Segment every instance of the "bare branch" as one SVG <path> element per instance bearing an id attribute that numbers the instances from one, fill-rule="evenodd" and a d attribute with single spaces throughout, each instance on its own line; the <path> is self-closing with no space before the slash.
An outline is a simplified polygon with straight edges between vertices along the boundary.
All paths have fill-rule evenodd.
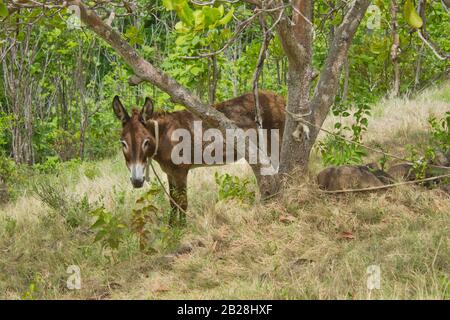
<path id="1" fill-rule="evenodd" d="M 342 23 L 337 29 L 327 57 L 321 73 L 320 78 L 311 101 L 311 109 L 314 114 L 316 125 L 321 126 L 327 115 L 330 107 L 334 101 L 339 82 L 340 70 L 345 60 L 353 37 L 371 1 L 369 0 L 355 0 L 345 16 Z"/>
<path id="2" fill-rule="evenodd" d="M 436 57 L 441 60 L 450 60 L 450 54 L 446 53 L 442 49 L 438 47 L 438 45 L 431 40 L 429 34 L 427 33 L 426 26 L 427 22 L 425 10 L 426 2 L 422 1 L 424 0 L 419 0 L 418 3 L 418 10 L 423 21 L 423 23 L 422 27 L 418 30 L 418 34 L 421 39 L 431 50 Z M 446 3 L 442 2 L 442 5 L 446 8 L 445 4 Z"/>
<path id="3" fill-rule="evenodd" d="M 266 53 L 270 42 L 273 36 L 268 29 L 263 15 L 260 15 L 259 18 L 260 23 L 263 34 L 263 43 L 262 43 L 256 67 L 253 78 L 253 91 L 255 102 L 255 121 L 257 125 L 257 128 L 261 129 L 263 124 L 262 123 L 262 119 L 259 101 L 258 82 L 261 73 L 264 66 L 264 62 L 266 57 Z"/>

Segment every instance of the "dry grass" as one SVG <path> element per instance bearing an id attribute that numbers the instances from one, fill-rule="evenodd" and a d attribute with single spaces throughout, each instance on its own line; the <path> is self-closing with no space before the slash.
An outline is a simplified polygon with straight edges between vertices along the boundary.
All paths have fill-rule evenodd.
<path id="1" fill-rule="evenodd" d="M 140 252 L 135 237 L 127 237 L 117 251 L 103 250 L 98 243 L 93 243 L 94 233 L 88 228 L 92 221 L 89 215 L 79 227 L 69 228 L 63 219 L 29 192 L 15 202 L 0 209 L 0 298 L 18 299 L 28 292 L 34 299 L 159 299 L 194 298 L 331 299 L 449 299 L 450 248 L 448 236 L 450 232 L 450 197 L 441 190 L 413 186 L 394 189 L 383 192 L 332 196 L 321 194 L 310 177 L 298 177 L 298 182 L 278 198 L 267 204 L 254 206 L 234 200 L 219 201 L 213 175 L 215 171 L 246 177 L 251 174 L 247 164 L 240 163 L 229 166 L 197 169 L 189 175 L 189 226 L 182 233 L 180 244 L 190 243 L 193 250 L 177 255 L 172 248 L 150 255 Z M 426 138 L 427 118 L 431 113 L 441 114 L 448 109 L 448 85 L 443 88 L 430 90 L 412 101 L 388 100 L 376 107 L 366 140 L 371 143 L 380 143 L 392 152 L 405 153 L 404 144 L 416 142 L 418 136 Z M 58 177 L 50 177 L 55 185 L 59 184 L 66 194 L 76 198 L 86 195 L 93 207 L 102 204 L 109 210 L 128 218 L 139 193 L 131 189 L 121 157 L 96 163 L 97 175 L 85 174 L 93 164 L 84 164 L 77 170 Z M 77 265 L 81 268 L 82 290 L 68 290 L 66 286 L 68 265 Z M 366 286 L 369 265 L 378 265 L 381 270 L 381 288 L 369 291 Z M 320 166 L 316 155 L 313 160 L 312 175 Z M 163 201 L 158 204 L 167 211 L 167 202 Z"/>

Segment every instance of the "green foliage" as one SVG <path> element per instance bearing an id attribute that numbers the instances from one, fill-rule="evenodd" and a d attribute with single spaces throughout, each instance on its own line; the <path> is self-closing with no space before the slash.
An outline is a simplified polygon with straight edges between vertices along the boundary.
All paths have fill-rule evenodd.
<path id="1" fill-rule="evenodd" d="M 29 284 L 27 290 L 21 294 L 21 300 L 35 300 L 36 296 L 39 292 L 40 285 L 41 286 L 44 282 L 44 281 L 41 274 L 39 273 L 35 273 L 33 278 Z"/>
<path id="2" fill-rule="evenodd" d="M 8 14 L 8 9 L 5 3 L 3 3 L 3 0 L 0 0 L 0 17 L 7 17 L 9 13 Z"/>
<path id="3" fill-rule="evenodd" d="M 226 173 L 221 175 L 216 172 L 215 175 L 215 181 L 219 188 L 218 194 L 219 200 L 230 199 L 236 199 L 242 201 L 253 202 L 255 198 L 255 192 L 249 189 L 252 182 L 249 178 L 240 178 L 236 176 L 230 175 Z"/>
<path id="4" fill-rule="evenodd" d="M 145 40 L 144 41 L 144 37 L 141 31 L 135 26 L 130 26 L 126 31 L 124 35 L 126 39 L 127 39 L 130 45 L 134 45 L 136 44 L 143 45 Z"/>
<path id="5" fill-rule="evenodd" d="M 406 0 L 403 7 L 405 19 L 412 28 L 417 28 L 415 29 L 422 27 L 423 23 L 422 19 L 421 18 L 417 13 L 414 7 L 412 0 Z"/>
<path id="6" fill-rule="evenodd" d="M 429 118 L 429 123 L 431 127 L 431 138 L 430 144 L 432 144 L 435 148 L 440 150 L 445 153 L 450 152 L 450 111 L 447 111 L 445 115 L 442 119 L 438 119 L 433 116 Z"/>
<path id="7" fill-rule="evenodd" d="M 14 234 L 17 228 L 17 220 L 11 217 L 8 217 L 8 216 L 3 219 L 4 226 L 4 230 L 7 236 L 12 237 Z"/>
<path id="8" fill-rule="evenodd" d="M 65 186 L 49 179 L 42 179 L 41 181 L 37 182 L 34 188 L 35 196 L 61 217 L 62 217 L 69 228 L 73 229 L 84 225 L 87 220 L 87 216 L 91 209 L 91 205 L 86 194 L 81 199 L 73 198 Z"/>
<path id="9" fill-rule="evenodd" d="M 349 164 L 349 165 L 360 164 L 362 161 L 362 159 L 365 155 L 364 149 L 361 147 L 343 139 L 337 136 L 329 136 L 323 141 L 319 142 L 319 146 L 322 158 L 324 165 L 335 165 L 337 166 Z"/>
<path id="10" fill-rule="evenodd" d="M 84 167 L 84 174 L 88 179 L 93 180 L 98 177 L 99 177 L 99 170 L 96 164 L 94 163 L 86 163 Z"/>
<path id="11" fill-rule="evenodd" d="M 161 187 L 155 183 L 152 183 L 152 186 L 140 197 L 136 201 L 135 207 L 133 208 L 131 222 L 131 229 L 138 237 L 140 250 L 149 253 L 163 252 L 174 248 L 178 244 L 182 234 L 182 229 L 177 227 L 169 227 L 169 220 L 170 214 L 161 214 L 161 210 L 156 205 L 162 192 Z"/>
<path id="12" fill-rule="evenodd" d="M 133 232 L 137 234 L 139 241 L 139 245 L 141 250 L 145 250 L 147 248 L 150 236 L 150 231 L 148 227 L 151 223 L 155 223 L 155 218 L 157 218 L 157 207 L 153 204 L 154 200 L 154 196 L 160 192 L 157 188 L 150 188 L 149 190 L 136 200 L 136 205 L 133 211 L 132 215 L 131 228 Z"/>
<path id="13" fill-rule="evenodd" d="M 120 244 L 124 239 L 127 233 L 126 224 L 121 217 L 112 213 L 108 211 L 103 207 L 100 207 L 90 212 L 90 214 L 96 218 L 95 223 L 91 226 L 91 230 L 95 231 L 96 233 L 94 241 L 96 242 L 100 242 L 103 249 L 108 247 L 112 249 L 117 250 Z"/>
<path id="14" fill-rule="evenodd" d="M 417 179 L 421 179 L 426 178 L 430 163 L 434 160 L 436 155 L 435 150 L 431 146 L 427 146 L 423 155 L 419 153 L 416 147 L 411 145 L 406 146 L 409 150 L 410 155 L 407 159 L 413 163 L 412 169 Z"/>
<path id="15" fill-rule="evenodd" d="M 426 177 L 429 172 L 433 172 L 433 167 L 430 167 L 430 164 L 433 164 L 439 151 L 446 158 L 450 150 L 450 133 L 449 129 L 450 125 L 450 112 L 446 112 L 444 116 L 440 119 L 436 118 L 435 116 L 431 116 L 428 121 L 430 125 L 430 134 L 428 142 L 422 155 L 417 146 L 408 145 L 409 155 L 408 159 L 413 163 L 413 170 L 417 179 L 422 179 Z"/>
<path id="16" fill-rule="evenodd" d="M 368 122 L 368 118 L 370 115 L 370 107 L 368 104 L 360 103 L 353 114 L 354 123 L 350 126 L 344 125 L 339 121 L 336 122 L 334 126 L 335 130 L 335 135 L 328 135 L 324 141 L 320 141 L 318 145 L 324 165 L 334 165 L 359 164 L 362 162 L 362 158 L 366 155 L 364 148 L 356 143 L 361 143 L 363 132 L 367 131 Z M 338 104 L 333 107 L 333 114 L 341 118 L 346 118 L 351 116 L 348 106 Z"/>
<path id="17" fill-rule="evenodd" d="M 44 162 L 36 164 L 34 167 L 38 172 L 43 173 L 51 173 L 55 172 L 60 168 L 61 162 L 58 156 L 48 156 L 46 160 Z"/>
<path id="18" fill-rule="evenodd" d="M 4 155 L 4 152 L 0 152 L 0 178 L 7 184 L 12 183 L 17 181 L 15 180 L 19 177 L 19 173 L 15 164 L 12 160 Z"/>

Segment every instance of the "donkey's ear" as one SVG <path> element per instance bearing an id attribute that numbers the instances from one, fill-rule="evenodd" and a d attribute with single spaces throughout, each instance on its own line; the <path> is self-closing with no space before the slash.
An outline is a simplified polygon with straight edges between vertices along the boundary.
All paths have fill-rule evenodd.
<path id="1" fill-rule="evenodd" d="M 143 107 L 141 111 L 141 115 L 144 121 L 146 121 L 150 119 L 152 117 L 154 108 L 152 99 L 148 97 L 145 100 L 144 106 Z"/>
<path id="2" fill-rule="evenodd" d="M 113 100 L 112 106 L 115 114 L 116 116 L 122 123 L 126 123 L 130 118 L 127 112 L 123 106 L 118 96 L 116 95 Z"/>

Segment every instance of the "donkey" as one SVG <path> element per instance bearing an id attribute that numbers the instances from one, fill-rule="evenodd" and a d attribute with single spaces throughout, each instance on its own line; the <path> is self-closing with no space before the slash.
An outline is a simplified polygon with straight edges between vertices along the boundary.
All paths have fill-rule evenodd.
<path id="1" fill-rule="evenodd" d="M 154 112 L 154 106 L 151 98 L 146 98 L 143 108 L 139 112 L 135 107 L 129 116 L 118 96 L 114 96 L 112 106 L 115 114 L 122 123 L 122 131 L 120 141 L 127 166 L 130 172 L 130 179 L 134 188 L 141 188 L 144 183 L 146 166 L 151 159 L 156 160 L 168 177 L 170 196 L 176 203 L 171 202 L 172 212 L 169 223 L 173 225 L 176 213 L 179 213 L 181 222 L 185 221 L 184 213 L 188 204 L 186 191 L 187 187 L 187 177 L 190 169 L 200 166 L 208 165 L 203 161 L 199 164 L 192 161 L 188 164 L 184 163 L 176 164 L 172 161 L 171 155 L 174 148 L 180 142 L 171 138 L 176 129 L 186 129 L 194 141 L 194 121 L 201 121 L 198 117 L 187 111 L 178 111 L 170 113 L 162 112 Z M 251 129 L 256 129 L 255 114 L 255 103 L 253 93 L 248 93 L 241 96 L 213 105 L 217 110 L 223 113 L 239 127 L 244 130 Z M 283 134 L 285 113 L 285 99 L 269 91 L 259 91 L 259 102 L 263 129 L 278 129 L 280 142 Z M 236 156 L 232 160 L 237 161 L 240 156 Z M 222 156 L 227 157 L 225 148 Z M 191 145 L 193 150 L 195 142 L 192 141 Z M 207 124 L 202 133 L 208 128 Z M 267 138 L 270 139 L 270 131 Z M 194 154 L 192 149 L 190 155 Z M 272 145 L 269 140 L 268 145 Z"/>

